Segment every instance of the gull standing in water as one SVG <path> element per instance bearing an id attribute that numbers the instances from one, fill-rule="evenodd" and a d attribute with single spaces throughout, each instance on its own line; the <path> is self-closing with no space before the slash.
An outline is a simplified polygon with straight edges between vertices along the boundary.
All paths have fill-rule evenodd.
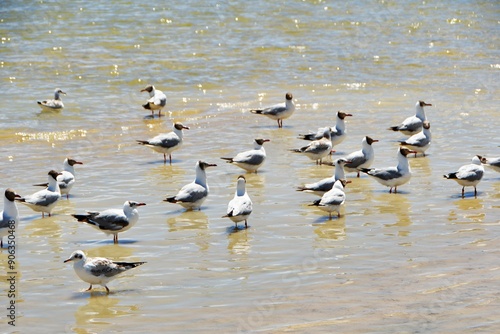
<path id="1" fill-rule="evenodd" d="M 61 99 L 60 94 L 66 95 L 66 93 L 61 90 L 62 89 L 56 88 L 54 92 L 54 99 L 47 100 L 41 101 L 37 101 L 38 105 L 45 111 L 56 111 L 61 110 L 65 107 Z"/>
<path id="2" fill-rule="evenodd" d="M 235 164 L 237 166 L 249 172 L 253 172 L 257 173 L 258 168 L 263 164 L 266 158 L 266 152 L 263 146 L 264 143 L 271 141 L 268 139 L 254 139 L 254 146 L 253 150 L 250 150 L 239 153 L 233 158 L 227 158 L 221 157 L 221 159 L 225 160 L 229 163 Z"/>
<path id="3" fill-rule="evenodd" d="M 172 163 L 172 158 L 171 156 L 172 152 L 180 148 L 183 142 L 183 129 L 189 129 L 189 127 L 183 125 L 182 123 L 176 122 L 173 126 L 173 131 L 169 133 L 165 134 L 161 134 L 156 136 L 151 139 L 147 140 L 136 140 L 139 144 L 150 148 L 159 153 L 163 153 L 164 157 L 164 163 L 166 163 L 166 155 L 169 154 L 170 166 Z"/>
<path id="4" fill-rule="evenodd" d="M 227 209 L 227 214 L 221 218 L 229 217 L 235 224 L 235 229 L 238 229 L 237 223 L 243 221 L 245 222 L 245 228 L 248 228 L 247 221 L 248 218 L 252 212 L 252 202 L 249 196 L 246 191 L 246 180 L 244 176 L 239 176 L 237 182 L 236 192 L 234 197 L 229 203 Z"/>
<path id="5" fill-rule="evenodd" d="M 332 189 L 333 186 L 337 180 L 345 180 L 345 175 L 344 168 L 346 164 L 351 162 L 343 158 L 340 158 L 335 161 L 335 171 L 332 177 L 326 178 L 319 181 L 315 183 L 307 184 L 298 188 L 297 191 L 301 191 L 315 194 L 319 196 L 323 196 L 327 192 Z"/>
<path id="6" fill-rule="evenodd" d="M 285 102 L 269 107 L 262 109 L 254 109 L 249 111 L 253 113 L 266 116 L 274 120 L 277 120 L 278 126 L 281 129 L 283 125 L 283 119 L 287 119 L 294 113 L 295 109 L 295 105 L 293 101 L 293 97 L 291 93 L 286 93 L 285 98 L 286 98 Z"/>
<path id="7" fill-rule="evenodd" d="M 373 143 L 379 141 L 367 136 L 365 136 L 362 141 L 362 148 L 361 150 L 350 153 L 345 159 L 349 161 L 349 162 L 345 164 L 344 168 L 346 172 L 357 172 L 357 177 L 360 177 L 360 168 L 369 168 L 374 160 L 374 150 L 372 146 Z"/>
<path id="8" fill-rule="evenodd" d="M 343 112 L 339 110 L 336 115 L 336 123 L 335 127 L 327 127 L 330 131 L 330 137 L 333 147 L 343 142 L 346 137 L 345 117 L 352 116 L 352 114 Z M 304 135 L 299 135 L 299 139 L 310 140 L 317 140 L 323 137 L 323 135 L 325 128 L 318 128 L 318 131 L 315 133 L 311 133 Z"/>
<path id="9" fill-rule="evenodd" d="M 457 172 L 455 172 L 444 175 L 444 178 L 449 179 L 455 180 L 458 184 L 462 186 L 462 199 L 464 196 L 464 188 L 467 186 L 474 186 L 474 195 L 477 196 L 477 191 L 476 186 L 481 180 L 484 174 L 484 168 L 481 164 L 482 156 L 477 155 L 472 158 L 472 163 L 463 166 L 459 168 Z"/>
<path id="10" fill-rule="evenodd" d="M 126 201 L 123 206 L 123 209 L 110 209 L 100 212 L 89 212 L 86 214 L 73 214 L 71 215 L 80 222 L 84 222 L 101 231 L 108 235 L 112 233 L 114 244 L 118 244 L 118 233 L 126 231 L 136 224 L 139 218 L 137 207 L 146 205 L 147 204 L 133 201 Z"/>
<path id="11" fill-rule="evenodd" d="M 423 123 L 426 119 L 425 110 L 424 112 L 424 107 L 428 106 L 432 106 L 432 104 L 425 103 L 424 101 L 417 101 L 416 106 L 415 104 L 416 110 L 416 115 L 407 118 L 399 125 L 388 128 L 388 130 L 399 131 L 406 135 L 412 135 L 417 133 L 422 130 Z"/>
<path id="12" fill-rule="evenodd" d="M 51 212 L 61 197 L 61 194 L 57 179 L 58 176 L 62 174 L 52 169 L 48 174 L 48 184 L 47 188 L 39 191 L 31 195 L 20 198 L 15 199 L 26 205 L 36 212 L 42 212 L 42 219 L 47 212 L 50 218 Z"/>
<path id="13" fill-rule="evenodd" d="M 141 90 L 141 92 L 148 92 L 150 97 L 146 103 L 142 105 L 144 109 L 151 110 L 152 114 L 153 117 L 154 115 L 154 111 L 158 109 L 158 116 L 161 117 L 161 111 L 166 104 L 166 96 L 162 91 L 158 90 L 152 85 L 148 85 L 148 86 Z"/>
<path id="14" fill-rule="evenodd" d="M 107 294 L 111 293 L 106 284 L 117 277 L 117 275 L 143 264 L 147 262 L 116 262 L 106 258 L 98 257 L 93 258 L 87 257 L 83 251 L 78 250 L 73 252 L 69 258 L 64 261 L 64 263 L 73 262 L 73 267 L 78 277 L 85 282 L 90 284 L 90 287 L 84 291 L 89 291 L 92 289 L 92 285 L 97 284 L 105 287 Z"/>
<path id="15" fill-rule="evenodd" d="M 377 181 L 382 184 L 390 188 L 389 194 L 390 192 L 391 194 L 394 187 L 394 193 L 397 193 L 397 187 L 406 183 L 410 180 L 411 176 L 411 171 L 407 155 L 416 152 L 403 147 L 399 147 L 397 156 L 398 160 L 398 165 L 394 167 L 383 168 L 379 169 L 371 168 L 372 169 L 365 168 L 361 168 L 361 171 L 373 177 Z"/>
<path id="16" fill-rule="evenodd" d="M 22 197 L 16 193 L 12 188 L 5 189 L 4 198 L 4 206 L 2 211 L 0 211 L 0 248 L 3 248 L 3 237 L 8 235 L 11 229 L 14 234 L 18 227 L 19 221 L 19 215 L 17 206 L 15 202 L 16 198 Z"/>
<path id="17" fill-rule="evenodd" d="M 164 201 L 171 203 L 177 203 L 179 204 L 188 210 L 193 210 L 197 209 L 201 210 L 201 205 L 206 199 L 209 193 L 209 188 L 207 182 L 206 171 L 204 170 L 208 167 L 217 166 L 216 164 L 210 164 L 202 161 L 198 161 L 195 166 L 196 176 L 194 181 L 182 187 L 178 193 L 174 196 L 166 198 Z"/>
<path id="18" fill-rule="evenodd" d="M 66 195 L 66 198 L 69 199 L 69 193 L 73 186 L 76 180 L 75 175 L 74 165 L 79 164 L 84 164 L 71 158 L 66 158 L 63 163 L 63 170 L 57 178 L 58 184 L 62 195 Z M 43 186 L 47 187 L 49 183 L 44 183 L 40 184 L 36 184 L 35 186 Z"/>
<path id="19" fill-rule="evenodd" d="M 299 149 L 292 149 L 291 151 L 296 153 L 300 153 L 305 155 L 312 160 L 316 160 L 316 164 L 322 164 L 322 159 L 332 152 L 332 144 L 330 138 L 330 132 L 329 128 L 325 128 L 322 139 L 312 141 L 309 145 L 302 147 Z"/>
<path id="20" fill-rule="evenodd" d="M 496 158 L 490 158 L 482 157 L 481 160 L 481 162 L 487 166 L 491 167 L 494 170 L 498 172 L 500 172 L 500 157 Z"/>
<path id="21" fill-rule="evenodd" d="M 401 145 L 409 148 L 410 149 L 415 151 L 415 158 L 418 153 L 422 153 L 425 157 L 425 152 L 429 147 L 431 143 L 431 139 L 430 124 L 427 120 L 423 122 L 423 127 L 422 131 L 412 136 L 404 141 L 400 141 Z"/>
<path id="22" fill-rule="evenodd" d="M 340 208 L 345 202 L 346 197 L 344 190 L 345 185 L 351 181 L 341 180 L 336 180 L 331 190 L 327 192 L 319 199 L 315 200 L 311 206 L 316 206 L 320 209 L 329 213 L 329 219 L 333 218 L 332 217 L 332 212 L 337 212 L 338 218 L 342 217 L 340 213 Z"/>

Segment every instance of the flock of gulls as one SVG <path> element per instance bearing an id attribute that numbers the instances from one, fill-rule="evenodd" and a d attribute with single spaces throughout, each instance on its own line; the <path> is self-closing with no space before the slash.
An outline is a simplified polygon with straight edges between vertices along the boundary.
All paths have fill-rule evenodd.
<path id="1" fill-rule="evenodd" d="M 419 100 L 415 106 L 416 114 L 407 118 L 400 124 L 388 129 L 410 136 L 401 142 L 397 152 L 397 166 L 382 168 L 370 168 L 375 157 L 372 145 L 378 141 L 366 135 L 362 140 L 361 149 L 331 162 L 323 162 L 324 158 L 335 152 L 333 148 L 343 142 L 346 137 L 346 129 L 345 118 L 353 115 L 342 111 L 336 112 L 336 125 L 319 128 L 316 132 L 300 135 L 308 144 L 290 151 L 305 156 L 319 164 L 327 163 L 336 166 L 331 177 L 297 187 L 298 191 L 314 194 L 321 197 L 309 204 L 328 213 L 330 220 L 334 212 L 340 217 L 340 209 L 346 201 L 345 186 L 352 181 L 346 179 L 345 173 L 366 174 L 385 186 L 389 187 L 389 193 L 397 193 L 398 188 L 410 180 L 411 172 L 408 156 L 420 154 L 424 156 L 431 143 L 430 123 L 426 117 L 424 108 L 432 105 Z M 13 221 L 16 227 L 19 222 L 19 215 L 16 202 L 22 203 L 37 212 L 50 216 L 52 211 L 64 194 L 68 200 L 75 181 L 75 166 L 83 163 L 71 158 L 65 158 L 61 172 L 54 170 L 49 171 L 47 183 L 35 184 L 45 188 L 30 195 L 20 196 L 11 188 L 5 189 L 4 208 L 0 213 L 0 247 L 3 247 L 3 237 L 9 234 Z M 147 204 L 141 202 L 125 201 L 121 209 L 113 209 L 71 215 L 79 222 L 85 223 L 113 237 L 113 243 L 118 244 L 118 234 L 132 228 L 139 218 L 138 208 Z M 122 272 L 136 267 L 146 262 L 117 262 L 104 258 L 88 258 L 82 250 L 76 250 L 65 262 L 73 262 L 74 269 L 79 278 L 90 284 L 89 291 L 95 283 L 102 286 L 110 293 L 106 284 Z M 217 165 L 199 160 L 195 166 L 195 179 L 190 183 L 182 187 L 175 195 L 164 198 L 166 202 L 179 204 L 187 210 L 199 210 L 209 194 L 206 169 Z M 455 180 L 462 188 L 462 198 L 467 185 L 474 187 L 474 195 L 477 196 L 476 186 L 481 180 L 484 174 L 483 164 L 500 173 L 500 158 L 489 159 L 478 155 L 473 157 L 471 163 L 461 167 L 455 172 L 444 175 L 444 178 Z M 172 164 L 172 153 L 180 148 L 183 142 L 183 131 L 190 128 L 176 121 L 173 125 L 173 132 L 158 135 L 148 140 L 137 140 L 138 144 L 148 147 L 163 155 L 164 161 Z M 235 230 L 238 230 L 238 222 L 248 227 L 247 221 L 252 212 L 252 201 L 246 190 L 246 178 L 242 175 L 237 178 L 235 197 L 229 202 L 225 216 L 235 222 Z M 264 145 L 269 139 L 256 138 L 253 149 L 239 153 L 232 157 L 220 157 L 228 163 L 233 164 L 249 173 L 256 173 L 266 160 Z M 283 121 L 291 116 L 295 110 L 292 93 L 286 93 L 285 102 L 267 108 L 249 110 L 254 114 L 263 115 L 277 122 L 279 128 L 283 127 Z M 151 84 L 140 91 L 148 92 L 149 98 L 142 108 L 151 110 L 153 117 L 156 110 L 159 116 L 166 105 L 166 95 Z M 64 106 L 60 94 L 67 94 L 57 87 L 53 100 L 37 101 L 42 110 L 62 110 Z"/>

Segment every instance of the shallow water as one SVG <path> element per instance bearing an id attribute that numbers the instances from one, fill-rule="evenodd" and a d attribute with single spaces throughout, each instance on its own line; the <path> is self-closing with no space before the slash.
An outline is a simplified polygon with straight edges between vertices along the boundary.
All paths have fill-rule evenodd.
<path id="1" fill-rule="evenodd" d="M 459 185 L 441 176 L 469 162 L 474 155 L 499 156 L 498 71 L 499 5 L 494 2 L 366 2 L 342 4 L 321 1 L 283 2 L 190 1 L 179 3 L 129 3 L 43 2 L 9 2 L 0 8 L 0 75 L 2 82 L 0 104 L 1 188 L 12 187 L 23 196 L 35 192 L 33 184 L 45 181 L 48 169 L 60 169 L 67 155 L 82 161 L 70 200 L 61 200 L 52 217 L 41 219 L 40 215 L 20 205 L 21 223 L 17 232 L 17 327 L 10 327 L 2 313 L 1 331 L 33 332 L 41 327 L 53 332 L 231 332 L 242 331 L 283 332 L 401 333 L 428 332 L 499 332 L 498 255 L 500 174 L 488 169 L 475 197 L 469 187 L 463 200 Z M 345 110 L 355 115 L 347 121 L 348 138 L 336 148 L 335 158 L 359 149 L 363 135 L 376 137 L 374 168 L 395 165 L 397 142 L 404 136 L 385 130 L 414 113 L 414 104 L 419 98 L 434 105 L 426 109 L 434 139 L 426 157 L 411 158 L 412 180 L 395 195 L 370 178 L 350 175 L 342 217 L 329 220 L 323 212 L 307 205 L 317 197 L 294 191 L 297 186 L 330 176 L 334 169 L 288 152 L 306 143 L 296 138 L 299 133 L 333 124 L 336 110 Z M 258 174 L 246 174 L 248 191 L 255 205 L 247 230 L 233 231 L 234 223 L 221 217 L 234 193 L 236 179 L 243 171 L 218 159 L 250 148 L 255 137 L 271 139 L 266 145 L 268 159 Z M 63 261 L 76 249 L 111 259 L 149 262 L 109 284 L 112 293 L 107 297 L 98 285 L 93 293 L 79 292 L 87 287 Z M 120 236 L 120 245 L 113 245 L 111 237 L 75 221 L 69 214 L 120 207 L 125 200 L 144 201 L 138 224 Z M 194 163 L 200 159 L 219 165 L 207 171 L 211 193 L 200 212 L 185 212 L 181 207 L 161 201 L 194 178 Z M 164 165 L 162 156 L 134 142 L 170 130 L 173 120 L 188 124 L 184 146 L 173 154 L 173 166 Z M 282 102 L 286 91 L 293 92 L 298 109 L 280 130 L 274 121 L 248 113 L 248 109 Z M 167 94 L 166 117 L 153 118 L 140 106 L 148 97 L 139 90 L 151 82 Z M 64 112 L 42 114 L 35 101 L 50 98 L 56 86 L 66 91 Z M 1 279 L 6 282 L 8 251 L 0 251 Z M 1 282 L 2 295 L 7 295 L 8 285 Z M 9 303 L 2 297 L 2 310 Z"/>

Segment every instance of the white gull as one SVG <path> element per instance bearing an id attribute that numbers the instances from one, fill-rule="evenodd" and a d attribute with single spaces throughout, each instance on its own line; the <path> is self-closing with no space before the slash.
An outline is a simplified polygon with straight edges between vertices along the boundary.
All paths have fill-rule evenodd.
<path id="1" fill-rule="evenodd" d="M 277 121 L 279 129 L 283 127 L 283 120 L 288 118 L 294 113 L 295 109 L 295 105 L 293 101 L 293 97 L 291 93 L 286 93 L 285 98 L 285 102 L 261 109 L 256 109 L 250 110 L 251 113 L 263 115 Z"/>
<path id="2" fill-rule="evenodd" d="M 170 166 L 172 163 L 172 152 L 178 149 L 182 146 L 183 142 L 183 129 L 189 129 L 189 127 L 183 125 L 182 123 L 176 122 L 173 126 L 173 131 L 166 134 L 161 134 L 156 136 L 151 139 L 147 140 L 137 140 L 138 143 L 145 146 L 150 148 L 159 153 L 163 153 L 164 157 L 164 163 L 166 163 L 166 155 L 169 154 Z"/>
<path id="3" fill-rule="evenodd" d="M 254 149 L 238 153 L 234 158 L 229 158 L 221 157 L 221 159 L 225 160 L 229 163 L 235 164 L 237 166 L 249 172 L 253 172 L 257 173 L 258 168 L 260 168 L 264 162 L 266 158 L 266 152 L 264 148 L 263 143 L 271 141 L 268 139 L 259 139 L 254 139 Z"/>

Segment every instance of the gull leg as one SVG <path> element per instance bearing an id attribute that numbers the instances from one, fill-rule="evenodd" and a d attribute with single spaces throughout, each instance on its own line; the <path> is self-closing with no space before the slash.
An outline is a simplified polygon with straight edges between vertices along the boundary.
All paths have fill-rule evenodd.
<path id="1" fill-rule="evenodd" d="M 464 198 L 464 191 L 465 185 L 462 189 L 462 198 Z"/>
<path id="2" fill-rule="evenodd" d="M 92 284 L 89 285 L 91 286 L 87 289 L 83 291 L 90 291 L 92 288 Z"/>
<path id="3" fill-rule="evenodd" d="M 397 193 L 397 186 L 395 186 L 394 189 L 394 193 Z"/>
<path id="4" fill-rule="evenodd" d="M 338 218 L 342 217 L 341 216 L 340 211 L 337 211 L 338 215 Z"/>
<path id="5" fill-rule="evenodd" d="M 247 224 L 247 220 L 245 218 L 245 228 L 248 228 Z"/>
<path id="6" fill-rule="evenodd" d="M 67 200 L 69 200 L 69 193 L 66 194 Z"/>
<path id="7" fill-rule="evenodd" d="M 3 239 L 0 239 L 0 248 L 3 248 Z"/>
<path id="8" fill-rule="evenodd" d="M 360 176 L 360 172 L 358 170 L 357 175 L 358 179 Z"/>
<path id="9" fill-rule="evenodd" d="M 476 198 L 477 196 L 477 190 L 475 185 L 474 187 L 474 192 Z"/>
<path id="10" fill-rule="evenodd" d="M 108 295 L 110 292 L 109 288 L 105 285 L 106 286 L 104 286 L 107 292 Z"/>
<path id="11" fill-rule="evenodd" d="M 172 157 L 170 153 L 169 156 L 170 165 L 172 165 Z"/>
<path id="12" fill-rule="evenodd" d="M 166 165 L 166 154 L 164 152 L 164 162 Z"/>
<path id="13" fill-rule="evenodd" d="M 113 240 L 114 244 L 118 244 L 118 234 L 115 234 L 113 238 Z"/>
<path id="14" fill-rule="evenodd" d="M 239 230 L 238 229 L 237 223 L 235 223 L 235 231 Z"/>
<path id="15" fill-rule="evenodd" d="M 391 186 L 389 193 L 392 193 L 392 188 Z"/>

